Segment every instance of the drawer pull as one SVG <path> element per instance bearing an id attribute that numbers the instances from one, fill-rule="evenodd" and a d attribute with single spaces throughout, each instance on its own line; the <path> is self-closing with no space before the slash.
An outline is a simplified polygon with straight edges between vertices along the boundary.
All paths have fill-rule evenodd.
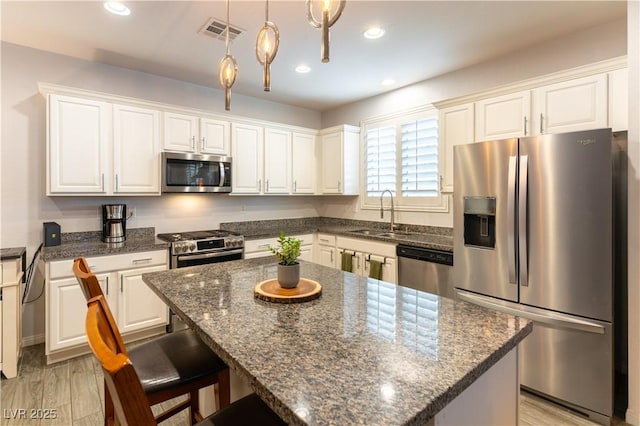
<path id="1" fill-rule="evenodd" d="M 149 262 L 153 260 L 152 258 L 145 258 L 141 259 L 135 259 L 131 262 L 134 263 L 138 263 Z"/>
<path id="2" fill-rule="evenodd" d="M 269 248 L 270 244 L 262 244 L 257 247 L 259 248 Z"/>

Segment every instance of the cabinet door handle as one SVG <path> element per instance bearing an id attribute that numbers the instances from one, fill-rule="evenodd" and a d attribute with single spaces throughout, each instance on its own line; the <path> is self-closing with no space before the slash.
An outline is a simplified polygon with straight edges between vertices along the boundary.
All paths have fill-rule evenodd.
<path id="1" fill-rule="evenodd" d="M 110 294 L 109 293 L 109 278 L 107 275 L 106 280 L 106 295 Z"/>
<path id="2" fill-rule="evenodd" d="M 330 260 L 333 264 L 334 260 L 334 255 L 333 257 L 334 253 L 332 249 L 330 252 Z"/>
<path id="3" fill-rule="evenodd" d="M 123 291 L 123 278 L 124 278 L 121 274 L 120 279 L 120 290 L 122 294 Z"/>
<path id="4" fill-rule="evenodd" d="M 337 185 L 338 192 L 342 191 L 341 190 L 341 182 L 342 181 L 338 180 Z"/>
<path id="5" fill-rule="evenodd" d="M 115 190 L 117 193 L 119 186 L 119 181 L 118 174 L 116 174 L 115 177 Z"/>
<path id="6" fill-rule="evenodd" d="M 202 142 L 201 151 L 203 151 L 204 153 L 205 147 L 205 137 L 203 136 L 202 138 Z"/>
<path id="7" fill-rule="evenodd" d="M 294 193 L 297 192 L 297 182 L 298 181 L 294 180 L 294 191 L 293 191 Z"/>
<path id="8" fill-rule="evenodd" d="M 101 178 L 102 193 L 103 192 L 105 192 L 104 177 L 104 173 L 102 173 Z"/>
<path id="9" fill-rule="evenodd" d="M 543 113 L 540 113 L 540 134 L 544 133 L 543 132 L 543 120 L 544 118 Z"/>
<path id="10" fill-rule="evenodd" d="M 196 151 L 195 150 L 195 136 L 192 136 L 192 150 Z"/>
<path id="11" fill-rule="evenodd" d="M 523 128 L 524 136 L 528 135 L 527 134 L 527 118 L 528 117 L 524 116 L 523 121 Z"/>
<path id="12" fill-rule="evenodd" d="M 269 179 L 266 179 L 266 191 L 264 192 L 269 192 Z"/>
<path id="13" fill-rule="evenodd" d="M 260 178 L 258 181 L 257 189 L 259 193 L 260 191 L 262 186 L 262 182 Z"/>

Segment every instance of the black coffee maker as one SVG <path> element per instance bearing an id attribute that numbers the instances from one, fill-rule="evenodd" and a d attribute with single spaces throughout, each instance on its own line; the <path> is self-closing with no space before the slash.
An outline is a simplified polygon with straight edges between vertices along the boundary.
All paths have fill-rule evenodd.
<path id="1" fill-rule="evenodd" d="M 102 241 L 108 243 L 124 243 L 126 236 L 126 204 L 106 204 L 102 206 L 102 216 L 103 222 Z"/>

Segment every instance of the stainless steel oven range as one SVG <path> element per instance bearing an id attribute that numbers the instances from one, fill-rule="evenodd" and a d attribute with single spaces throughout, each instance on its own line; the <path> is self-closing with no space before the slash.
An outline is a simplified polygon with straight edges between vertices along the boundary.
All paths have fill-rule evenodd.
<path id="1" fill-rule="evenodd" d="M 244 236 L 229 231 L 215 230 L 176 233 L 158 234 L 158 239 L 169 243 L 170 257 L 170 269 L 243 259 L 244 255 Z M 168 333 L 186 327 L 171 311 L 169 324 L 167 328 Z"/>
<path id="2" fill-rule="evenodd" d="M 244 236 L 229 231 L 215 230 L 209 230 L 207 231 L 197 231 L 178 233 L 157 234 L 159 239 L 170 243 L 170 269 L 242 259 L 244 254 Z"/>

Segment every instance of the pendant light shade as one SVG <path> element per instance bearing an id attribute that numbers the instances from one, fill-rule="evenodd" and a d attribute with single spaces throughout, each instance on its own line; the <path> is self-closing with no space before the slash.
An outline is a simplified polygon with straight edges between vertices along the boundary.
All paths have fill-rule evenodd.
<path id="1" fill-rule="evenodd" d="M 314 11 L 314 2 L 311 0 L 306 0 L 307 8 L 307 18 L 310 24 L 316 28 L 319 28 L 322 32 L 322 37 L 321 58 L 322 62 L 329 62 L 329 28 L 338 20 L 342 13 L 346 4 L 346 0 L 321 0 L 319 1 L 321 8 L 319 15 L 321 15 L 319 20 Z"/>
<path id="2" fill-rule="evenodd" d="M 269 2 L 266 0 L 265 13 L 265 21 L 264 25 L 258 34 L 256 42 L 256 56 L 258 61 L 264 68 L 263 77 L 264 91 L 270 91 L 270 65 L 274 59 L 277 53 L 280 39 L 278 27 L 273 22 L 269 21 Z"/>
<path id="3" fill-rule="evenodd" d="M 229 47 L 229 0 L 227 0 L 226 44 L 226 56 L 220 61 L 219 68 L 219 80 L 221 85 L 225 90 L 225 110 L 230 111 L 231 89 L 236 79 L 238 68 L 235 58 L 230 54 Z"/>

